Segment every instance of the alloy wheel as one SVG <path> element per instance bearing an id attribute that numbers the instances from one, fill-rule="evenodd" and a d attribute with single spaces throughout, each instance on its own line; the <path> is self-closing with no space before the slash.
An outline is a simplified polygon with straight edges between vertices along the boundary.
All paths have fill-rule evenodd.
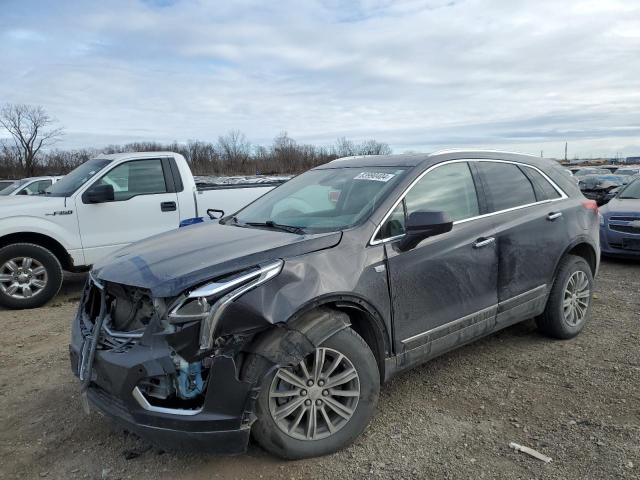
<path id="1" fill-rule="evenodd" d="M 7 295 L 13 298 L 22 300 L 36 296 L 46 287 L 48 278 L 47 272 L 44 266 L 36 259 L 29 257 L 16 257 L 5 262 L 0 268 L 0 290 Z"/>
<path id="2" fill-rule="evenodd" d="M 314 353 L 310 354 L 294 368 L 282 368 L 278 370 L 271 384 L 269 392 L 269 411 L 276 425 L 287 435 L 300 440 L 317 440 L 331 436 L 346 425 L 355 412 L 360 394 L 360 381 L 357 371 L 349 359 L 338 351 L 328 348 L 317 348 Z"/>
<path id="3" fill-rule="evenodd" d="M 565 287 L 563 301 L 563 312 L 565 320 L 570 326 L 576 326 L 585 320 L 589 306 L 590 296 L 590 289 L 589 280 L 586 273 L 580 270 L 573 273 L 569 278 Z"/>

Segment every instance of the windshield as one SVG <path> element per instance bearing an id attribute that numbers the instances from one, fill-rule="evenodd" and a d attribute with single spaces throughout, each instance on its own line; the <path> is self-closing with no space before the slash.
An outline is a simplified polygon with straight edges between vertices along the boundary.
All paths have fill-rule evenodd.
<path id="1" fill-rule="evenodd" d="M 239 225 L 255 224 L 271 227 L 283 226 L 294 227 L 309 233 L 337 231 L 356 225 L 367 218 L 405 174 L 406 169 L 393 167 L 368 167 L 348 168 L 311 170 L 291 180 L 266 194 L 239 212 L 232 220 Z"/>
<path id="2" fill-rule="evenodd" d="M 29 181 L 29 179 L 23 179 L 14 182 L 0 191 L 0 195 L 6 196 L 9 195 L 14 192 L 23 185 Z"/>
<path id="3" fill-rule="evenodd" d="M 622 189 L 618 195 L 618 199 L 640 199 L 640 178 L 630 183 L 623 189 Z"/>
<path id="4" fill-rule="evenodd" d="M 92 178 L 108 164 L 112 161 L 111 160 L 103 159 L 92 159 L 81 165 L 65 176 L 56 183 L 46 190 L 47 195 L 66 197 L 72 194 L 83 185 Z"/>
<path id="5" fill-rule="evenodd" d="M 624 168 L 616 170 L 615 174 L 618 175 L 634 175 L 640 173 L 640 170 L 636 169 L 625 169 Z"/>

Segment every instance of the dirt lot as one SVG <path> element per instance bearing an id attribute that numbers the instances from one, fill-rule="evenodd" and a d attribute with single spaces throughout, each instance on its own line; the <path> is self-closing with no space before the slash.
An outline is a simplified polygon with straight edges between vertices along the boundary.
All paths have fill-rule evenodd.
<path id="1" fill-rule="evenodd" d="M 364 435 L 345 451 L 328 457 L 296 462 L 279 462 L 252 444 L 247 455 L 227 458 L 202 455 L 179 455 L 161 452 L 122 432 L 112 431 L 105 419 L 94 413 L 87 417 L 81 410 L 78 383 L 69 370 L 67 352 L 69 322 L 76 307 L 83 278 L 79 275 L 69 279 L 62 294 L 48 307 L 30 311 L 0 311 L 0 478 L 184 478 L 193 479 L 226 478 L 362 478 L 548 478 L 571 479 L 640 478 L 640 263 L 604 261 L 598 280 L 592 319 L 583 334 L 571 341 L 551 341 L 536 334 L 533 322 L 525 322 L 406 373 L 384 386 L 377 415 Z M 508 448 L 512 441 L 538 449 L 554 459 L 549 465 Z"/>

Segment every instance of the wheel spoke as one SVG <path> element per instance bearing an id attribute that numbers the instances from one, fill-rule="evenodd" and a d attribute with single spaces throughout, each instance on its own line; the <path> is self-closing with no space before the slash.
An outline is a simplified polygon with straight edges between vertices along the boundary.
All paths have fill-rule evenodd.
<path id="1" fill-rule="evenodd" d="M 332 396 L 353 397 L 359 397 L 361 393 L 357 390 L 347 390 L 333 389 L 333 388 L 329 390 L 329 394 Z"/>
<path id="2" fill-rule="evenodd" d="M 312 378 L 310 373 L 306 364 L 306 360 L 304 358 L 300 363 L 300 367 L 304 376 L 305 379 L 307 380 Z"/>
<path id="3" fill-rule="evenodd" d="M 299 407 L 303 406 L 304 400 L 303 396 L 298 398 L 287 403 L 281 407 L 276 410 L 274 415 L 275 419 L 282 419 L 288 416 L 295 411 Z"/>
<path id="4" fill-rule="evenodd" d="M 8 274 L 0 274 L 0 283 L 13 282 L 13 276 Z"/>
<path id="5" fill-rule="evenodd" d="M 340 416 L 347 420 L 352 416 L 353 410 L 332 398 L 327 396 L 325 399 L 325 403 Z"/>
<path id="6" fill-rule="evenodd" d="M 327 369 L 325 373 L 325 377 L 330 377 L 332 373 L 333 373 L 340 363 L 344 357 L 342 354 L 337 354 L 339 355 L 336 355 L 333 361 Z"/>
<path id="7" fill-rule="evenodd" d="M 13 283 L 6 289 L 6 293 L 9 295 L 13 295 L 18 289 L 19 288 L 19 284 L 15 283 Z"/>
<path id="8" fill-rule="evenodd" d="M 300 423 L 305 414 L 308 409 L 304 407 L 300 409 L 293 422 L 290 426 L 289 428 L 289 432 L 291 432 L 295 430 Z"/>
<path id="9" fill-rule="evenodd" d="M 33 260 L 32 258 L 28 257 L 24 257 L 22 260 L 22 268 L 24 269 L 28 269 L 31 267 Z"/>
<path id="10" fill-rule="evenodd" d="M 314 374 L 313 378 L 316 383 L 321 375 L 324 364 L 325 358 L 325 348 L 317 348 L 315 352 L 314 367 Z"/>
<path id="11" fill-rule="evenodd" d="M 278 378 L 294 386 L 304 389 L 306 386 L 304 380 L 300 378 L 288 370 L 284 369 L 280 369 L 277 374 Z"/>
<path id="12" fill-rule="evenodd" d="M 31 285 L 36 287 L 39 289 L 43 288 L 46 286 L 46 282 L 42 280 L 37 279 L 33 279 L 31 282 Z"/>
<path id="13" fill-rule="evenodd" d="M 323 405 L 320 409 L 321 414 L 330 432 L 330 433 L 334 433 L 336 431 L 336 427 L 335 426 L 329 417 L 328 413 L 326 411 L 325 405 Z"/>
<path id="14" fill-rule="evenodd" d="M 354 367 L 348 369 L 333 377 L 329 378 L 329 379 L 325 388 L 332 388 L 336 386 L 341 385 L 350 381 L 358 377 L 358 375 Z"/>
<path id="15" fill-rule="evenodd" d="M 33 294 L 32 290 L 30 286 L 31 285 L 24 285 L 22 288 L 22 292 L 24 297 L 27 298 L 31 297 Z"/>
<path id="16" fill-rule="evenodd" d="M 570 298 L 565 298 L 563 302 L 563 306 L 566 310 L 566 308 L 571 306 L 572 302 L 572 299 Z"/>
<path id="17" fill-rule="evenodd" d="M 18 267 L 14 260 L 10 260 L 4 264 L 4 268 L 6 268 L 12 272 L 15 272 L 18 268 Z"/>
<path id="18" fill-rule="evenodd" d="M 278 391 L 270 393 L 272 397 L 277 398 L 284 398 L 295 397 L 300 395 L 300 389 L 293 389 L 295 390 Z"/>
<path id="19" fill-rule="evenodd" d="M 314 439 L 316 435 L 317 429 L 317 420 L 316 407 L 313 403 L 308 409 L 308 419 L 306 435 L 308 439 Z"/>
<path id="20" fill-rule="evenodd" d="M 32 271 L 33 276 L 38 276 L 43 274 L 46 273 L 46 269 L 42 266 L 41 266 L 34 268 Z"/>

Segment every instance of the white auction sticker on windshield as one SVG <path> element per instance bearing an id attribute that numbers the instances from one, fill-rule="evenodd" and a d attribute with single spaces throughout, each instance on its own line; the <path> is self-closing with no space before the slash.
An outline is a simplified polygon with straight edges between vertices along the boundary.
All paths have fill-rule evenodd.
<path id="1" fill-rule="evenodd" d="M 355 180 L 362 180 L 375 181 L 386 182 L 393 178 L 396 175 L 391 173 L 371 172 L 363 172 L 354 177 Z"/>

